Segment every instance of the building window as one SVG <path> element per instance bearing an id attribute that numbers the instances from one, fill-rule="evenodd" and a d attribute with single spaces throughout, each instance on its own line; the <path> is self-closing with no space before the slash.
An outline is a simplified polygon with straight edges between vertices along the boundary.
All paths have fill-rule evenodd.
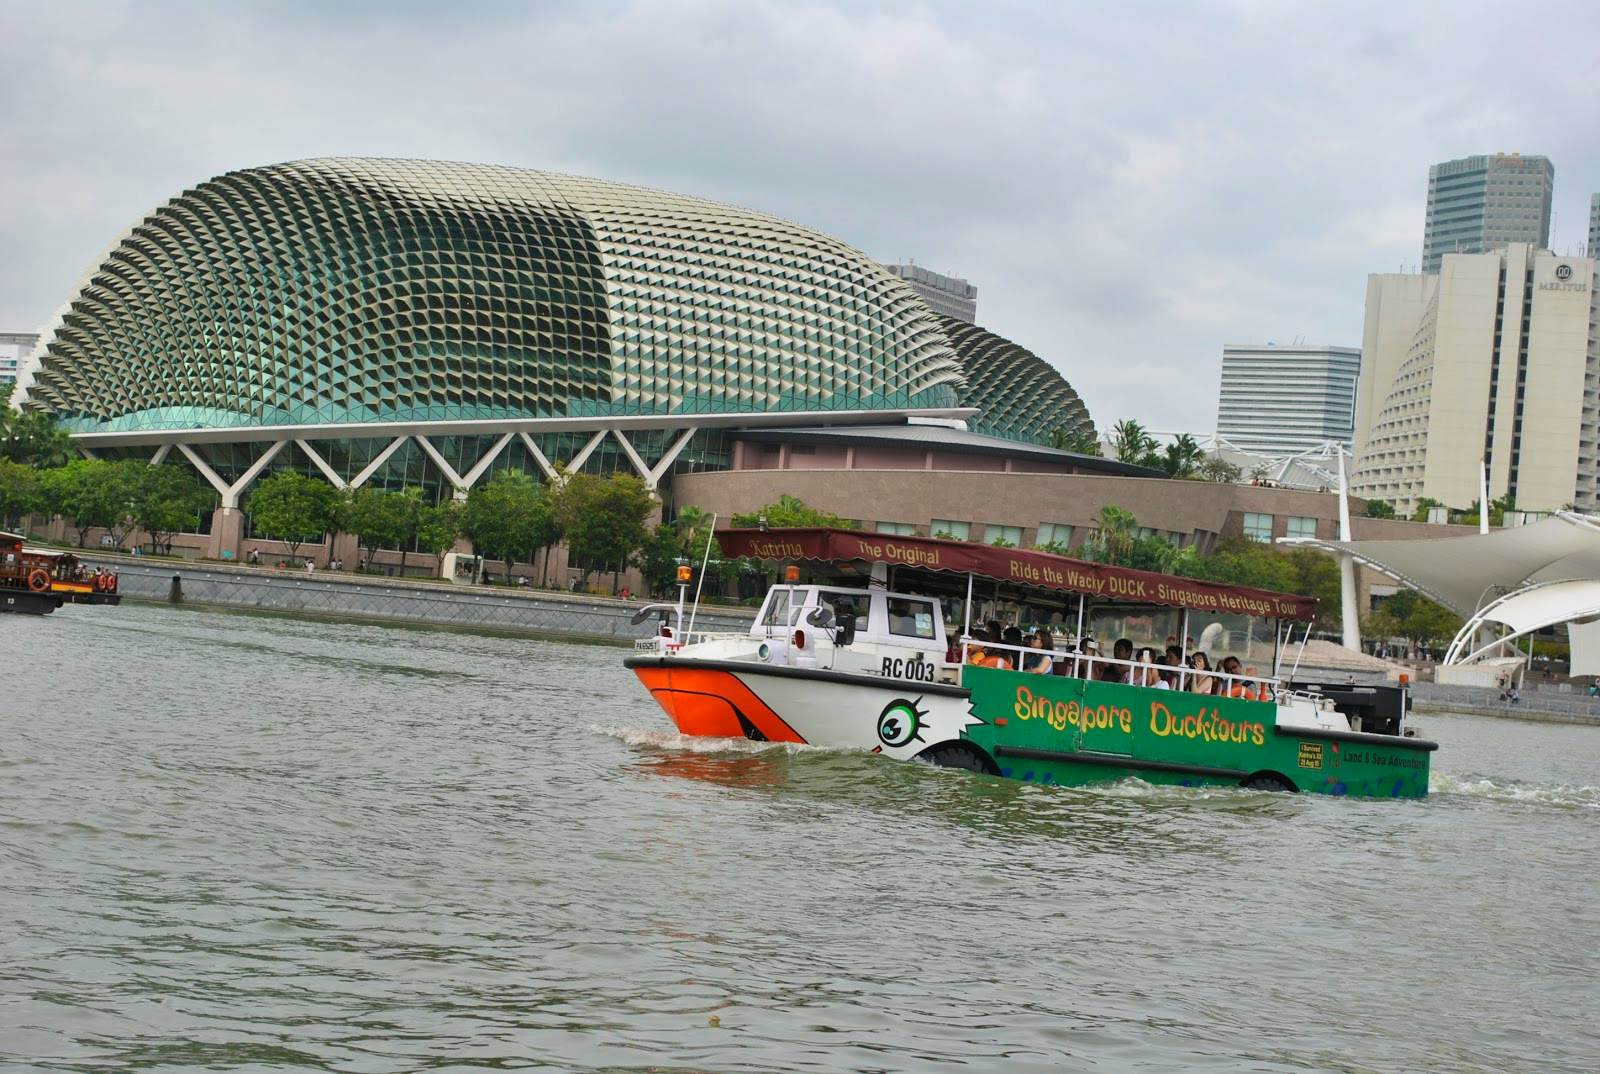
<path id="1" fill-rule="evenodd" d="M 1243 517 L 1243 528 L 1244 536 L 1255 541 L 1268 542 L 1272 541 L 1273 518 L 1271 514 L 1246 512 Z"/>
<path id="2" fill-rule="evenodd" d="M 1022 539 L 1022 527 L 987 524 L 985 528 L 985 541 L 991 545 L 1003 542 L 1010 547 L 1020 546 Z"/>
<path id="3" fill-rule="evenodd" d="M 942 519 L 933 519 L 930 524 L 930 532 L 933 536 L 949 538 L 960 540 L 970 540 L 971 524 L 967 522 Z"/>
<path id="4" fill-rule="evenodd" d="M 1290 516 L 1287 521 L 1286 535 L 1291 538 L 1316 538 L 1316 519 L 1309 517 L 1298 517 Z"/>
<path id="5" fill-rule="evenodd" d="M 876 532 L 892 535 L 903 536 L 915 536 L 917 532 L 916 526 L 910 523 L 881 521 L 876 524 Z"/>
<path id="6" fill-rule="evenodd" d="M 1050 523 L 1045 523 L 1040 525 L 1036 542 L 1037 546 L 1054 546 L 1063 550 L 1070 547 L 1073 527 L 1069 525 Z"/>

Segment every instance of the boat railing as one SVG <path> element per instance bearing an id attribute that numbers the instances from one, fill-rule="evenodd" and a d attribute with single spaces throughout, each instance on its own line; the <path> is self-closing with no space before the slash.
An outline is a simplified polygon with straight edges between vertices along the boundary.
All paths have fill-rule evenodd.
<path id="1" fill-rule="evenodd" d="M 1197 669 L 1187 664 L 1181 665 L 1156 664 L 1080 652 L 1017 646 L 964 636 L 961 640 L 962 668 L 971 663 L 971 648 L 980 648 L 986 653 L 1009 653 L 1010 669 L 1026 671 L 1027 662 L 1048 656 L 1052 661 L 1051 675 L 1060 664 L 1069 665 L 1064 677 L 1083 679 L 1097 677 L 1100 668 L 1108 665 L 1127 669 L 1131 672 L 1152 670 L 1171 673 L 1176 680 L 1169 688 L 1178 691 L 1188 691 L 1190 679 L 1207 676 L 1223 685 L 1215 693 L 1225 696 L 1260 696 L 1263 701 L 1281 694 L 1281 679 L 1247 670 L 1237 675 L 1214 669 Z"/>

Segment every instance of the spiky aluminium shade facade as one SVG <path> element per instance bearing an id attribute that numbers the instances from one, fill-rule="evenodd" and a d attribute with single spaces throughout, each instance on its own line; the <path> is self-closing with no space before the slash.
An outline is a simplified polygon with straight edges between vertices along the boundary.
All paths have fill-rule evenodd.
<path id="1" fill-rule="evenodd" d="M 905 284 L 858 250 L 825 235 L 771 216 L 699 199 L 591 179 L 495 166 L 408 160 L 328 158 L 240 170 L 200 184 L 154 210 L 113 246 L 55 318 L 22 381 L 26 405 L 54 413 L 74 432 L 101 433 L 487 420 L 769 413 L 979 407 L 975 429 L 1010 438 L 1047 444 L 1054 428 L 1093 429 L 1082 403 L 1061 375 L 1026 349 L 970 324 L 937 315 Z"/>
<path id="2" fill-rule="evenodd" d="M 940 314 L 939 320 L 960 358 L 965 382 L 961 393 L 962 405 L 977 408 L 979 413 L 967 423 L 972 430 L 1009 439 L 1050 445 L 1053 431 L 1060 428 L 1067 434 L 1094 434 L 1094 426 L 1087 409 L 1074 389 L 1049 363 L 1022 346 L 971 323 Z"/>
<path id="3" fill-rule="evenodd" d="M 78 431 L 508 418 L 955 406 L 962 373 L 936 318 L 907 287 L 860 252 L 832 238 L 770 216 L 698 199 L 606 182 L 502 167 L 406 160 L 320 159 L 235 171 L 186 191 L 144 218 L 111 250 L 56 320 L 26 390 L 30 405 L 53 411 Z"/>

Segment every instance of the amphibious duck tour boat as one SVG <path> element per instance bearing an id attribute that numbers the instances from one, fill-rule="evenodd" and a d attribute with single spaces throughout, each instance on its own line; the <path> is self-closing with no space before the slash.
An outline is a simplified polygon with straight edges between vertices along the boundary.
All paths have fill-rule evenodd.
<path id="1" fill-rule="evenodd" d="M 1243 787 L 1374 797 L 1426 796 L 1433 743 L 1411 735 L 1405 685 L 1360 686 L 1299 680 L 1277 673 L 1302 625 L 1308 634 L 1316 605 L 1312 599 L 1089 563 L 1041 552 L 834 529 L 718 530 L 724 554 L 784 562 L 785 581 L 771 588 L 748 634 L 688 634 L 682 606 L 659 606 L 663 629 L 625 660 L 682 733 L 852 748 L 1043 784 L 1078 785 L 1135 778 L 1158 784 Z M 1163 652 L 1169 642 L 1183 650 L 1183 665 L 1168 667 L 1055 645 L 1049 650 L 974 638 L 974 626 L 987 620 L 1046 626 L 1054 638 L 1124 639 Z M 1225 661 L 1234 673 L 1193 669 L 1187 656 L 1203 650 L 1213 666 Z"/>
<path id="2" fill-rule="evenodd" d="M 24 547 L 24 539 L 18 535 L 0 532 L 0 612 L 42 615 L 49 614 L 66 603 L 120 604 L 117 575 L 113 572 L 88 568 L 82 565 L 76 556 L 70 553 Z"/>

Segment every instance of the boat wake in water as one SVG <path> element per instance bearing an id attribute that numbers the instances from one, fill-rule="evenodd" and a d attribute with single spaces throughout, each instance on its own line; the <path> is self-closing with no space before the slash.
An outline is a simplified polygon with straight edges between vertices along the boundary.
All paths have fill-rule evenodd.
<path id="1" fill-rule="evenodd" d="M 1600 810 L 1600 787 L 1528 782 L 1469 773 L 1457 776 L 1436 771 L 1431 774 L 1430 793 L 1445 796 L 1480 799 L 1487 802 L 1522 805 L 1533 805 L 1575 810 Z"/>

